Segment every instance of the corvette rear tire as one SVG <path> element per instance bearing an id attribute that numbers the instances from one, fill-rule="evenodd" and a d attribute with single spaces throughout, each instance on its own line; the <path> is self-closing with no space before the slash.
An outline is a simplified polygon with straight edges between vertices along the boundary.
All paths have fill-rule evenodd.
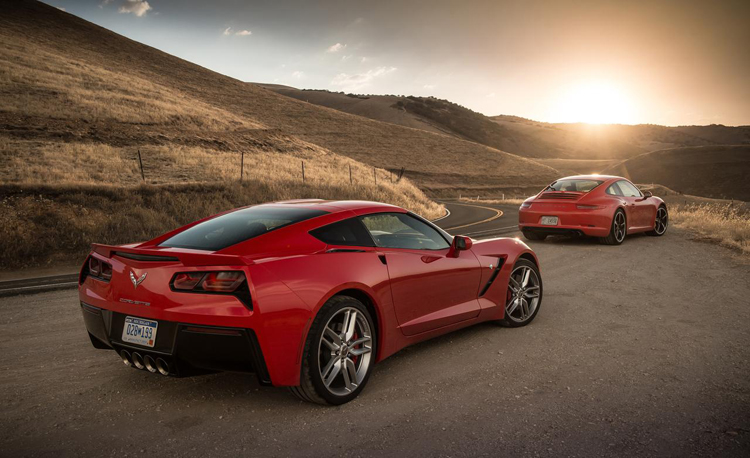
<path id="1" fill-rule="evenodd" d="M 501 325 L 508 327 L 520 327 L 528 325 L 538 313 L 542 302 L 543 292 L 543 282 L 538 267 L 532 262 L 525 259 L 520 259 L 514 265 L 509 279 L 504 318 L 500 321 Z"/>
<path id="2" fill-rule="evenodd" d="M 661 205 L 657 210 L 655 218 L 654 226 L 654 230 L 646 232 L 647 235 L 652 236 L 662 236 L 666 231 L 668 227 L 668 213 L 667 209 L 665 205 Z"/>
<path id="3" fill-rule="evenodd" d="M 375 361 L 376 331 L 372 317 L 365 306 L 357 299 L 347 296 L 334 296 L 319 311 L 312 324 L 303 350 L 300 386 L 291 388 L 292 392 L 302 400 L 321 404 L 338 405 L 346 403 L 357 397 L 364 388 L 370 376 Z"/>
<path id="4" fill-rule="evenodd" d="M 526 239 L 533 241 L 544 241 L 547 237 L 547 235 L 540 234 L 530 231 L 526 230 L 528 231 L 523 231 L 523 234 Z"/>
<path id="5" fill-rule="evenodd" d="M 605 237 L 598 239 L 602 244 L 611 245 L 620 245 L 624 240 L 627 233 L 627 221 L 625 213 L 622 209 L 618 209 L 615 213 L 613 217 L 609 234 Z"/>

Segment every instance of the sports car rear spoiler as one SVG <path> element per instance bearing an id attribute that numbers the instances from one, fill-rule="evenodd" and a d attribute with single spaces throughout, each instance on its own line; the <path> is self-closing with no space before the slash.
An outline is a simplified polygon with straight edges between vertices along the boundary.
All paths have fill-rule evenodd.
<path id="1" fill-rule="evenodd" d="M 248 262 L 241 256 L 210 253 L 202 253 L 191 251 L 182 251 L 173 248 L 167 249 L 137 248 L 125 246 L 119 246 L 100 244 L 95 244 L 92 244 L 92 251 L 108 258 L 116 256 L 141 262 L 149 262 L 180 263 L 185 266 L 209 266 L 220 265 L 224 266 L 235 265 L 248 265 Z"/>

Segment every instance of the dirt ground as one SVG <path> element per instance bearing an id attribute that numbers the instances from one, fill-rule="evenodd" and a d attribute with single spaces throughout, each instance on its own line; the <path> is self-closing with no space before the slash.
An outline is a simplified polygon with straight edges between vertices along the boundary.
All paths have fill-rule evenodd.
<path id="1" fill-rule="evenodd" d="M 260 387 L 253 376 L 229 373 L 182 379 L 167 378 L 125 367 L 113 352 L 93 349 L 85 333 L 75 290 L 0 299 L 0 456 L 210 456 L 214 455 L 277 456 L 501 456 L 750 456 L 750 266 L 734 259 L 730 251 L 690 240 L 686 234 L 671 230 L 663 237 L 632 236 L 620 247 L 601 246 L 590 240 L 550 239 L 532 244 L 542 263 L 545 296 L 539 315 L 528 328 L 508 329 L 489 324 L 478 325 L 407 349 L 378 364 L 366 390 L 358 399 L 344 406 L 328 408 L 302 403 L 284 389 Z"/>

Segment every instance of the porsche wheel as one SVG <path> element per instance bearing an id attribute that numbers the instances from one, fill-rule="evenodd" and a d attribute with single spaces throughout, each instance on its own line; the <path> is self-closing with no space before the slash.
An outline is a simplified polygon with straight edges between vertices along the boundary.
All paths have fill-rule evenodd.
<path id="1" fill-rule="evenodd" d="M 625 212 L 621 209 L 617 209 L 613 218 L 610 233 L 605 237 L 600 239 L 601 243 L 608 245 L 619 245 L 623 242 L 627 232 L 627 222 Z"/>
<path id="2" fill-rule="evenodd" d="M 654 230 L 647 232 L 647 235 L 654 236 L 659 236 L 663 235 L 666 231 L 668 227 L 668 213 L 665 205 L 661 205 L 658 209 L 655 218 L 654 226 Z"/>
<path id="3" fill-rule="evenodd" d="M 303 353 L 300 386 L 292 388 L 292 392 L 305 401 L 323 404 L 339 405 L 348 402 L 357 397 L 367 383 L 375 360 L 376 336 L 374 323 L 365 306 L 359 300 L 346 296 L 336 296 L 331 299 L 321 308 L 310 329 Z"/>
<path id="4" fill-rule="evenodd" d="M 531 241 L 543 241 L 546 239 L 547 235 L 539 234 L 532 231 L 527 230 L 522 232 L 525 238 Z"/>
<path id="5" fill-rule="evenodd" d="M 543 294 L 543 288 L 541 276 L 536 265 L 528 260 L 522 259 L 516 262 L 509 278 L 508 289 L 506 299 L 505 316 L 501 322 L 504 326 L 511 327 L 521 327 L 526 325 L 533 321 L 539 310 L 541 305 Z"/>

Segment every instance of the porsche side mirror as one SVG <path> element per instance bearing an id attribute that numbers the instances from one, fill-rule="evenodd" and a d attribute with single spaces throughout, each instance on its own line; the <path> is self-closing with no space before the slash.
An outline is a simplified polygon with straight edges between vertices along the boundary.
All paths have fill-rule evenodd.
<path id="1" fill-rule="evenodd" d="M 452 241 L 450 250 L 449 251 L 449 256 L 458 257 L 460 251 L 469 250 L 472 246 L 473 242 L 469 237 L 463 236 L 455 236 Z"/>
<path id="2" fill-rule="evenodd" d="M 647 191 L 643 192 L 644 199 L 645 198 L 649 198 L 653 196 L 652 192 L 648 191 Z"/>

